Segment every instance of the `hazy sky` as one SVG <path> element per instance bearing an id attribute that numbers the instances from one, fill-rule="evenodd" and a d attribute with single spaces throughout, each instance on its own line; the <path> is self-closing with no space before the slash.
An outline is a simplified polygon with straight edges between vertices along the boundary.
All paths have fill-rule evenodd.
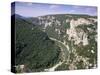
<path id="1" fill-rule="evenodd" d="M 47 4 L 33 3 L 20 2 L 16 2 L 15 6 L 16 10 L 15 8 L 15 13 L 21 15 L 25 17 L 33 17 L 45 15 L 52 14 L 83 14 L 94 15 L 92 16 L 97 15 L 97 7 L 91 6 L 81 6 L 67 5 L 61 5 L 51 4 Z"/>

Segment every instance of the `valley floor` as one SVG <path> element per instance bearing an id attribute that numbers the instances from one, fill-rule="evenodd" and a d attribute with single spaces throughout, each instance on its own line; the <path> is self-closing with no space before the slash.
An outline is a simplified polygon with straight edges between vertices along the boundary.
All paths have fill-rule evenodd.
<path id="1" fill-rule="evenodd" d="M 62 51 L 61 55 L 62 54 L 61 58 L 62 56 L 62 61 L 58 61 L 60 62 L 58 63 L 52 67 L 48 69 L 44 69 L 44 71 L 55 71 L 56 68 L 64 63 L 69 57 L 69 51 L 66 45 L 67 44 L 65 44 L 62 42 L 54 38 L 49 38 L 54 41 L 55 41 L 57 45 L 61 48 L 61 53 Z"/>

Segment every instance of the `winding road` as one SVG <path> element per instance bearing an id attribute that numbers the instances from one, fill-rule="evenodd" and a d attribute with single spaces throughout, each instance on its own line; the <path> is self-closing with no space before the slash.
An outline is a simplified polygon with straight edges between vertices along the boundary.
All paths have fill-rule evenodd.
<path id="1" fill-rule="evenodd" d="M 59 62 L 59 63 L 50 68 L 46 69 L 43 70 L 46 71 L 56 71 L 54 70 L 64 62 L 68 60 L 69 56 L 69 50 L 68 46 L 64 43 L 54 38 L 49 38 L 54 41 L 55 41 L 57 45 L 61 48 L 62 56 L 63 58 L 62 59 L 64 60 L 60 61 Z"/>

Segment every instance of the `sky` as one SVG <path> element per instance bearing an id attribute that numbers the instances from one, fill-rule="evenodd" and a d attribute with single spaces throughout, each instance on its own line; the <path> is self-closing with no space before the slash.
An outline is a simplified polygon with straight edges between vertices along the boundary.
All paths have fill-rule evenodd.
<path id="1" fill-rule="evenodd" d="M 23 2 L 16 2 L 15 5 L 15 13 L 25 17 L 34 17 L 46 15 L 53 14 L 85 14 L 95 16 L 97 16 L 97 7 L 93 6 L 84 6 L 72 5 L 68 5 L 54 4 L 49 4 L 37 3 Z"/>

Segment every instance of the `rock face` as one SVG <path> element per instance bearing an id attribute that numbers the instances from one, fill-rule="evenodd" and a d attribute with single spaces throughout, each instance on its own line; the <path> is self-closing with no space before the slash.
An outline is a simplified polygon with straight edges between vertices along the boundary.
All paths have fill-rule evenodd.
<path id="1" fill-rule="evenodd" d="M 95 68 L 93 67 L 97 64 L 96 60 L 97 62 L 97 56 L 96 58 L 97 54 L 96 55 L 97 51 L 97 18 L 96 16 L 80 15 L 73 15 L 62 14 L 58 15 L 52 15 L 40 16 L 38 17 L 40 26 L 42 27 L 41 29 L 48 34 L 48 36 L 56 39 L 61 41 L 62 42 L 67 46 L 69 51 L 70 51 L 70 56 L 68 60 L 70 62 L 66 62 L 67 64 L 66 70 L 67 69 L 80 69 L 91 68 Z M 60 65 L 56 70 L 61 70 L 65 68 L 62 67 L 64 64 Z M 81 65 L 83 66 L 80 66 Z"/>
<path id="2" fill-rule="evenodd" d="M 29 19 L 25 19 L 30 22 L 31 22 L 36 25 L 39 29 L 47 34 L 49 38 L 53 38 L 50 40 L 54 39 L 62 43 L 66 48 L 69 52 L 68 58 L 62 63 L 55 68 L 51 67 L 50 69 L 54 68 L 53 69 L 53 71 L 56 70 L 62 70 L 79 69 L 85 69 L 96 68 L 97 66 L 97 17 L 95 16 L 83 15 L 79 15 L 63 14 L 59 14 L 55 15 L 49 15 L 41 16 Z M 60 62 L 64 61 L 63 60 L 63 57 L 60 57 L 61 61 Z M 67 53 L 65 52 L 63 52 L 63 49 L 61 54 Z M 46 67 L 45 71 L 49 71 Z M 34 30 L 33 28 L 30 30 Z M 56 63 L 55 67 L 57 65 Z"/>
<path id="3" fill-rule="evenodd" d="M 91 19 L 89 15 L 89 18 L 84 18 L 84 16 L 80 17 L 75 19 L 76 18 L 72 18 L 74 17 L 70 15 L 71 19 L 69 19 L 69 15 L 66 15 L 68 16 L 64 15 L 67 17 L 67 19 L 60 20 L 61 18 L 61 16 L 59 20 L 59 15 L 55 16 L 56 15 L 48 15 L 50 16 L 46 15 L 48 16 L 42 16 L 38 17 L 39 21 L 39 24 L 42 25 L 43 25 L 43 29 L 46 30 L 47 26 L 49 29 L 49 27 L 54 28 L 56 33 L 59 35 L 63 33 L 64 32 L 65 36 L 68 35 L 68 40 L 73 40 L 74 42 L 74 44 L 79 45 L 77 44 L 83 43 L 83 45 L 88 45 L 88 34 L 86 32 L 85 33 L 83 29 L 79 28 L 76 27 L 80 26 L 80 27 L 85 25 L 85 27 L 86 25 L 89 32 L 90 31 L 91 33 L 92 29 L 88 27 L 88 25 L 92 24 L 91 25 L 95 23 L 96 21 L 97 23 L 97 19 L 96 18 L 92 18 L 91 16 Z M 66 28 L 66 30 L 64 27 L 65 24 L 66 26 L 68 22 L 70 26 L 70 28 Z M 62 30 L 61 28 L 62 26 Z M 65 29 L 65 32 L 64 30 Z"/>
<path id="4" fill-rule="evenodd" d="M 67 35 L 68 33 L 69 37 L 68 39 L 70 40 L 74 40 L 76 45 L 77 44 L 78 44 L 82 42 L 84 46 L 85 45 L 89 45 L 88 44 L 87 34 L 81 29 L 76 29 L 77 26 L 80 26 L 84 24 L 86 25 L 93 24 L 91 22 L 83 18 L 80 18 L 76 20 L 72 19 L 70 22 L 70 29 L 67 30 Z M 74 39 L 71 39 L 72 38 Z"/>

